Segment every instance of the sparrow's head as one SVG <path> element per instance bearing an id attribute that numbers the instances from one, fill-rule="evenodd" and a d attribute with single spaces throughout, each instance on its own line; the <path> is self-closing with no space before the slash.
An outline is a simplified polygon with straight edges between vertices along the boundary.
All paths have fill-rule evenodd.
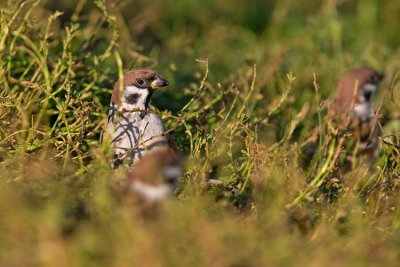
<path id="1" fill-rule="evenodd" d="M 124 74 L 122 81 L 118 80 L 114 86 L 111 100 L 111 104 L 118 106 L 122 105 L 127 108 L 132 108 L 136 107 L 140 109 L 146 109 L 150 100 L 152 93 L 158 88 L 167 86 L 170 83 L 165 79 L 152 70 L 134 70 L 128 72 Z"/>
<path id="2" fill-rule="evenodd" d="M 353 69 L 345 73 L 340 80 L 338 85 L 336 98 L 334 106 L 335 110 L 340 112 L 347 111 L 354 111 L 355 115 L 364 121 L 370 115 L 371 103 L 372 98 L 378 90 L 379 83 L 384 78 L 384 74 L 368 68 L 359 68 L 357 69 Z"/>
<path id="3" fill-rule="evenodd" d="M 164 149 L 147 154 L 134 166 L 130 170 L 128 174 L 128 178 L 125 185 L 126 189 L 148 203 L 156 203 L 161 201 L 171 195 L 174 191 L 181 176 L 182 157 L 178 154 L 170 150 Z"/>

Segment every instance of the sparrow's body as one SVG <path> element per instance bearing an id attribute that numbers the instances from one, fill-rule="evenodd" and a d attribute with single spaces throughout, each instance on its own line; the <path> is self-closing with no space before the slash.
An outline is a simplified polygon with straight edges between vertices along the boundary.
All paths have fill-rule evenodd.
<path id="1" fill-rule="evenodd" d="M 114 164 L 114 168 L 121 164 L 124 158 L 129 157 L 134 165 L 144 154 L 162 146 L 168 146 L 168 141 L 165 135 L 165 129 L 163 124 L 159 117 L 150 110 L 143 116 L 140 112 L 127 112 L 119 114 L 119 119 L 117 123 L 110 119 L 107 129 L 108 133 L 113 133 L 113 137 L 112 141 L 113 145 Z"/>
<path id="2" fill-rule="evenodd" d="M 111 141 L 113 152 L 113 162 L 112 167 L 116 168 L 123 162 L 125 158 L 129 158 L 133 164 L 137 163 L 139 159 L 147 153 L 152 152 L 157 149 L 168 147 L 168 140 L 165 134 L 165 128 L 160 118 L 153 112 L 149 106 L 150 99 L 155 89 L 161 87 L 168 85 L 168 82 L 153 71 L 149 70 L 137 70 L 125 73 L 123 80 L 116 83 L 113 90 L 108 117 L 108 125 L 105 131 L 105 136 L 108 136 Z"/>

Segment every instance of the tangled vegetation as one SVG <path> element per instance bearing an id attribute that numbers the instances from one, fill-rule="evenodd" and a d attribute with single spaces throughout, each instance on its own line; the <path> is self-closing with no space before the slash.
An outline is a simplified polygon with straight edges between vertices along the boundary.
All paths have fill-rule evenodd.
<path id="1" fill-rule="evenodd" d="M 270 1 L 153 0 L 89 1 L 1 0 L 0 5 L 0 214 L 0 266 L 342 266 L 397 266 L 400 259 L 400 183 L 400 95 L 399 2 L 390 0 L 328 1 Z M 144 217 L 132 207 L 122 204 L 113 195 L 107 149 L 99 144 L 100 133 L 105 124 L 111 90 L 119 74 L 128 69 L 153 68 L 170 81 L 171 85 L 155 94 L 152 103 L 162 118 L 177 148 L 187 159 L 183 178 L 175 197 L 167 202 L 156 217 Z M 379 161 L 371 166 L 360 157 L 342 181 L 332 176 L 333 168 L 341 161 L 338 155 L 346 149 L 340 141 L 335 144 L 335 129 L 327 130 L 321 143 L 321 156 L 308 167 L 302 165 L 302 148 L 314 127 L 326 123 L 324 115 L 340 75 L 349 68 L 368 65 L 386 74 L 374 104 L 381 132 Z"/>

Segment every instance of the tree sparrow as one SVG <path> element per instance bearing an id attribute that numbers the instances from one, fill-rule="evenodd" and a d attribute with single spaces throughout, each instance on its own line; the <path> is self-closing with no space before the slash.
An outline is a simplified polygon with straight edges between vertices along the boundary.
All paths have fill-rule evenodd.
<path id="1" fill-rule="evenodd" d="M 373 117 L 372 100 L 378 89 L 379 84 L 384 77 L 383 73 L 380 73 L 372 69 L 366 68 L 353 69 L 345 73 L 340 80 L 337 88 L 335 101 L 328 113 L 328 118 L 331 118 L 336 123 L 338 128 L 342 130 L 346 130 L 358 144 L 357 149 L 358 154 L 376 151 L 378 143 L 377 137 L 380 132 L 376 124 L 376 118 Z"/>
<path id="2" fill-rule="evenodd" d="M 329 137 L 333 138 L 329 133 L 333 131 L 340 134 L 334 138 L 346 139 L 346 145 L 351 137 L 354 145 L 352 149 L 355 155 L 370 154 L 376 154 L 376 150 L 378 143 L 377 137 L 379 133 L 376 123 L 376 118 L 373 117 L 372 106 L 372 99 L 378 89 L 379 84 L 385 75 L 369 68 L 358 68 L 356 69 L 351 69 L 342 76 L 338 84 L 336 91 L 336 97 L 333 104 L 329 110 L 325 120 L 326 126 L 330 126 L 327 132 Z M 308 165 L 316 151 L 321 129 L 318 125 L 312 132 L 312 136 L 303 145 L 306 156 L 305 165 Z M 348 156 L 348 161 L 352 159 Z"/>
<path id="3" fill-rule="evenodd" d="M 149 70 L 134 70 L 124 74 L 122 81 L 118 80 L 113 89 L 108 116 L 108 125 L 103 136 L 108 136 L 112 146 L 113 156 L 112 168 L 115 169 L 123 162 L 125 158 L 129 158 L 132 164 L 136 164 L 139 159 L 146 154 L 160 148 L 164 148 L 169 146 L 168 140 L 165 134 L 165 128 L 163 123 L 159 117 L 153 112 L 149 106 L 150 98 L 156 89 L 162 87 L 169 85 L 168 81 L 160 76 L 155 71 Z"/>
<path id="4" fill-rule="evenodd" d="M 121 190 L 124 195 L 132 196 L 143 204 L 150 206 L 159 203 L 168 197 L 172 195 L 182 174 L 181 163 L 182 165 L 182 157 L 178 154 L 170 149 L 159 149 L 153 153 L 145 155 L 136 165 L 130 167 L 128 173 L 128 177 L 122 184 Z"/>
<path id="5" fill-rule="evenodd" d="M 340 80 L 336 92 L 336 98 L 334 103 L 332 109 L 336 114 L 346 112 L 352 111 L 356 118 L 361 121 L 366 121 L 370 120 L 372 112 L 372 106 L 371 102 L 372 98 L 378 90 L 378 86 L 384 75 L 372 69 L 366 68 L 359 68 L 357 69 L 353 69 L 345 73 Z"/>

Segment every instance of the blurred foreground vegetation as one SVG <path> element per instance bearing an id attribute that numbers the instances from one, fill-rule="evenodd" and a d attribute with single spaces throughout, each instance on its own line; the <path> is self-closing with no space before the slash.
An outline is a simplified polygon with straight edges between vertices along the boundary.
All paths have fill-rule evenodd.
<path id="1" fill-rule="evenodd" d="M 188 0 L 54 1 L 28 1 L 0 0 L 0 266 L 378 266 L 398 266 L 400 261 L 399 156 L 400 102 L 399 98 L 400 40 L 400 2 L 391 0 L 265 1 Z M 134 207 L 123 205 L 115 199 L 110 188 L 111 172 L 104 148 L 99 146 L 98 138 L 105 123 L 111 89 L 121 71 L 150 67 L 169 79 L 171 86 L 155 94 L 152 103 L 159 111 L 177 147 L 187 158 L 185 175 L 176 197 L 167 202 L 156 218 L 143 217 Z M 324 101 L 332 95 L 340 75 L 348 69 L 361 66 L 371 67 L 384 72 L 386 76 L 375 102 L 375 109 L 379 110 L 382 132 L 380 161 L 368 169 L 361 159 L 340 185 L 330 180 L 332 188 L 337 187 L 334 199 L 324 194 L 320 187 L 308 184 L 321 170 L 301 168 L 301 145 L 318 121 L 318 113 L 326 113 Z M 314 72 L 320 88 L 317 94 L 313 87 Z M 216 185 L 208 185 L 207 179 L 220 180 Z"/>

